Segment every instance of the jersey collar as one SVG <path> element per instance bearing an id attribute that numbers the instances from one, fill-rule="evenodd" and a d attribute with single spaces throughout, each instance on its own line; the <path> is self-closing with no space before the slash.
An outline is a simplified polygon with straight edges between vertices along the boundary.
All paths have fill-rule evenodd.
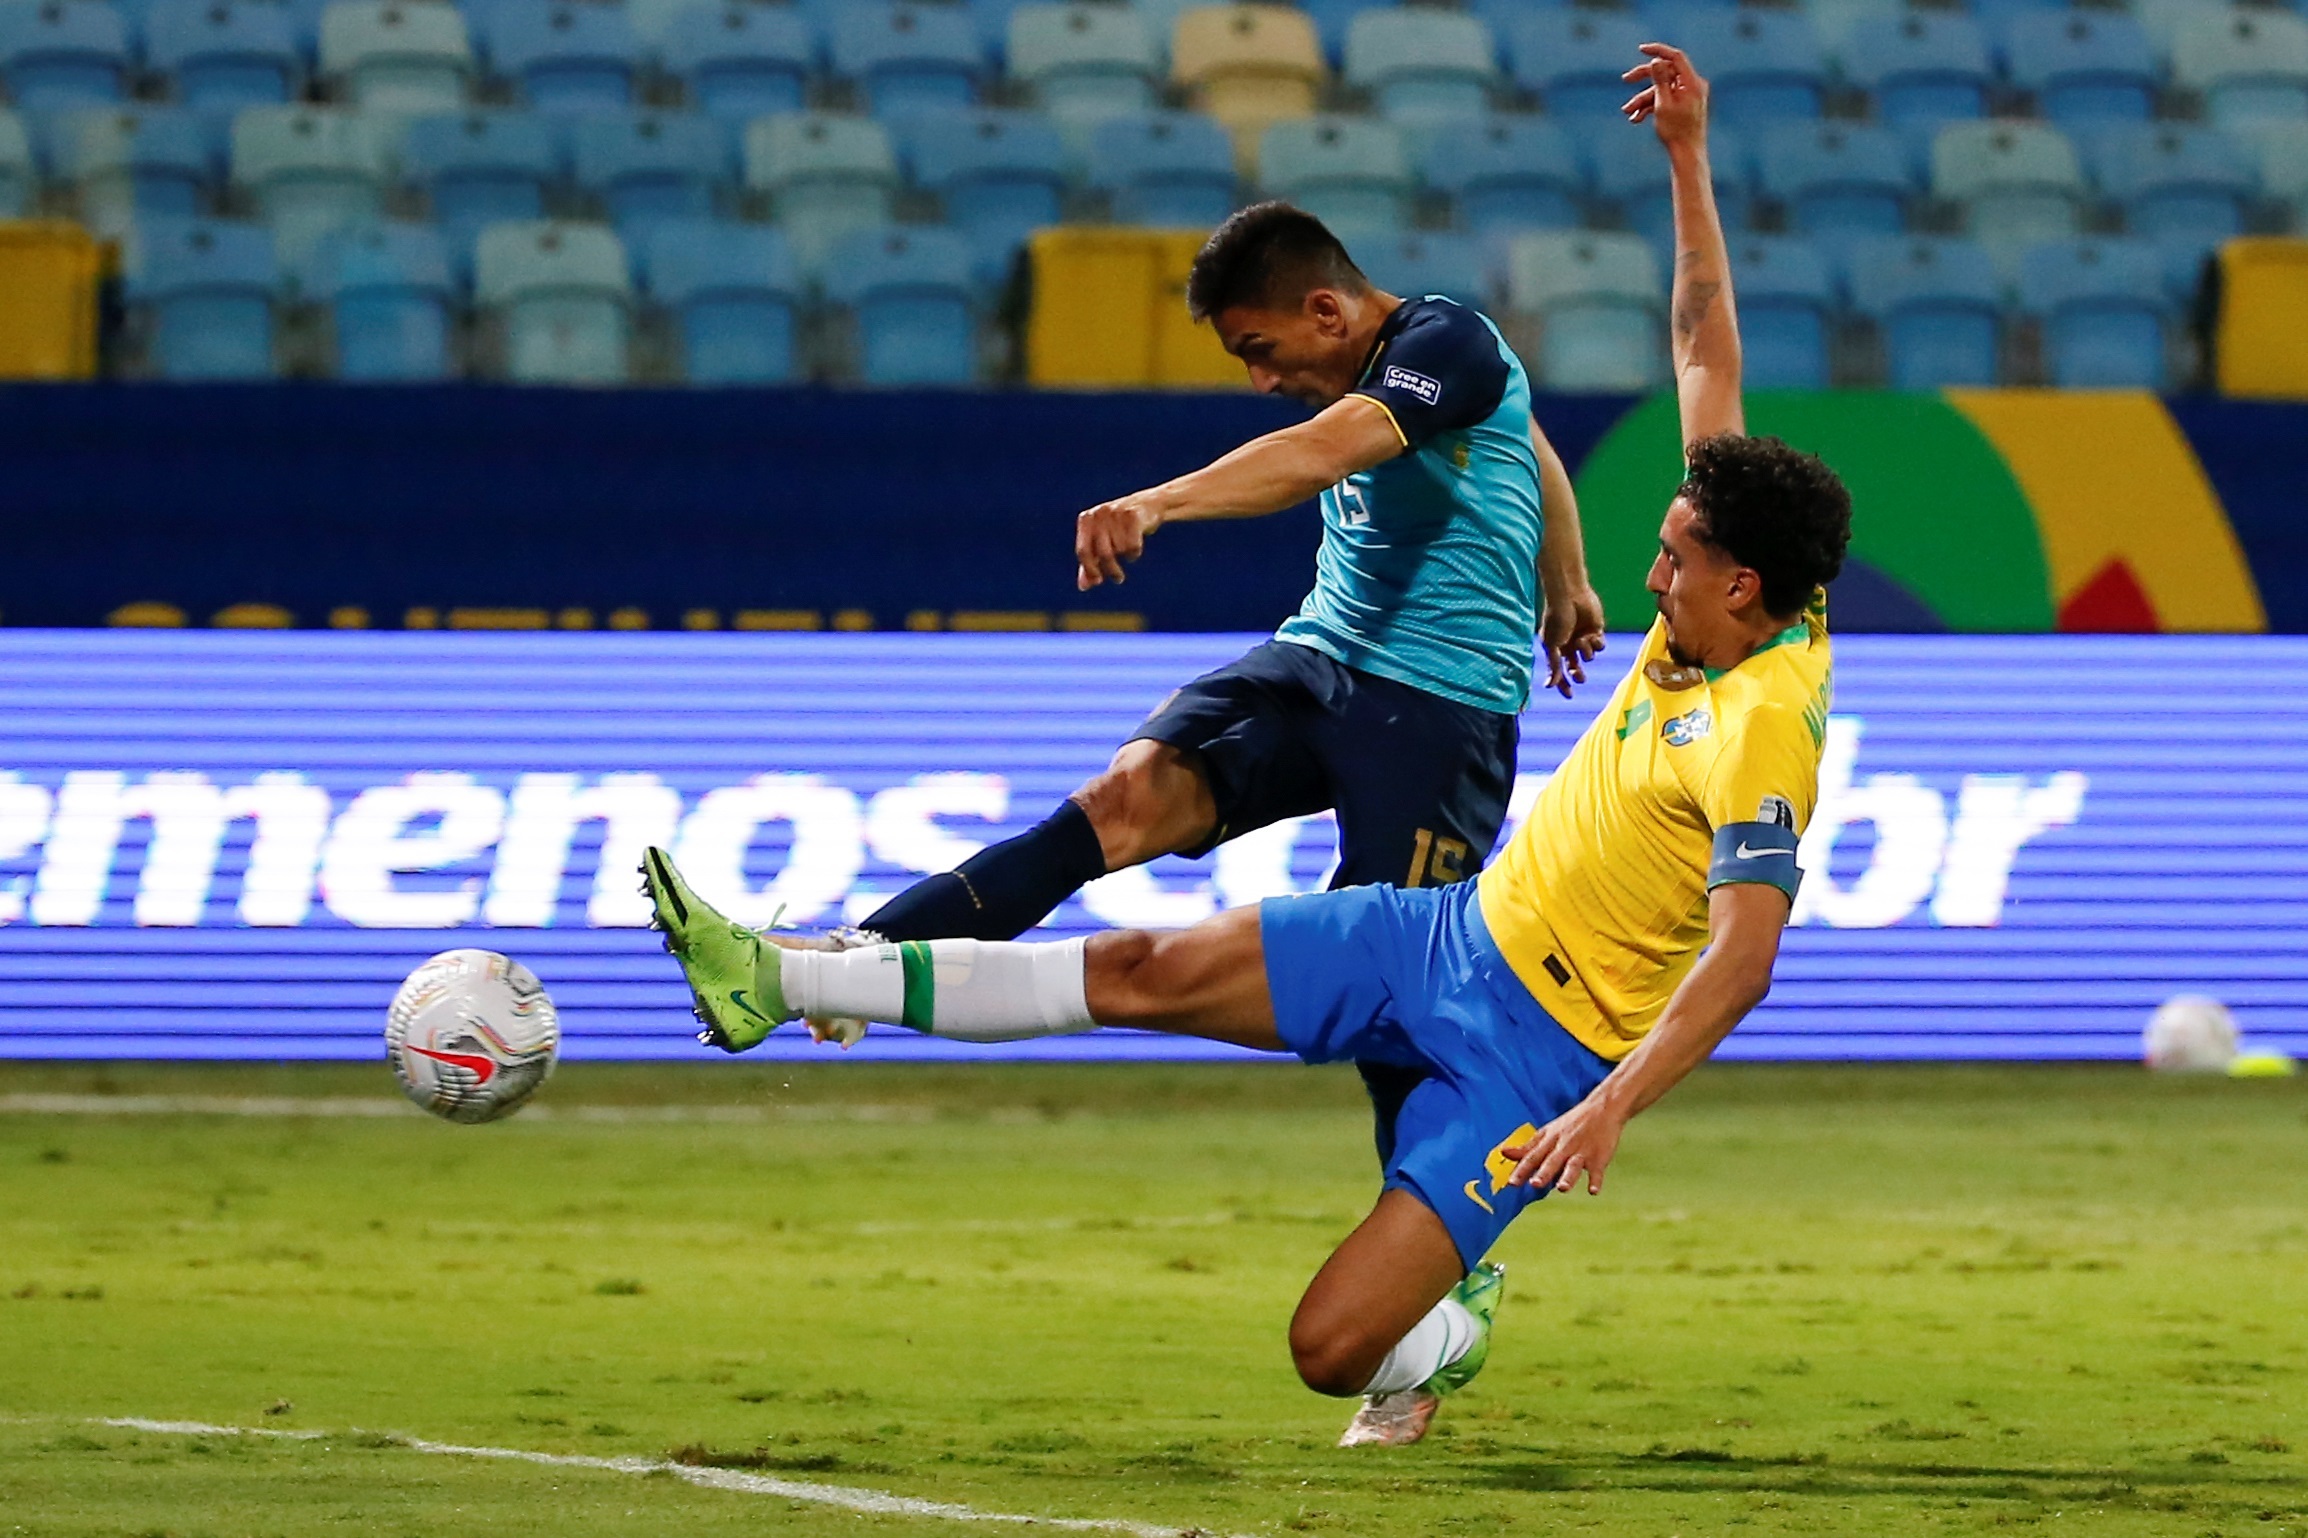
<path id="1" fill-rule="evenodd" d="M 1808 619 L 1798 619 L 1758 647 L 1745 661 L 1779 647 L 1806 641 L 1809 635 Z M 1733 669 L 1705 668 L 1704 672 L 1707 682 L 1714 683 Z"/>

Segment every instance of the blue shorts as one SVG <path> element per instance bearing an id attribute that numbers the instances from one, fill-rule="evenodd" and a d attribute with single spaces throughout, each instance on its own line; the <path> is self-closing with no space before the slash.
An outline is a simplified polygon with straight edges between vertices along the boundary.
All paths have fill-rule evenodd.
<path id="1" fill-rule="evenodd" d="M 1545 1193 L 1505 1183 L 1514 1163 L 1502 1153 L 1581 1101 L 1614 1065 L 1574 1039 L 1542 1009 L 1504 960 L 1482 919 L 1473 880 L 1444 887 L 1412 890 L 1377 885 L 1266 901 L 1261 905 L 1261 935 L 1277 1030 L 1285 1045 L 1309 1064 L 1353 1060 L 1383 1062 L 1427 1073 L 1402 1106 L 1385 1172 L 1385 1188 L 1408 1190 L 1442 1218 L 1469 1270 L 1482 1258 L 1517 1213 Z"/>

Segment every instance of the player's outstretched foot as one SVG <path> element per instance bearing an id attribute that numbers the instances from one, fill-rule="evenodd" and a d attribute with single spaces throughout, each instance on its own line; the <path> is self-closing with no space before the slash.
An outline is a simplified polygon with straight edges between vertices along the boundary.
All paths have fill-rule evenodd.
<path id="1" fill-rule="evenodd" d="M 666 947 L 679 961 L 693 993 L 698 1017 L 705 1027 L 698 1040 L 735 1054 L 759 1045 L 781 1022 L 792 1017 L 779 986 L 779 948 L 705 904 L 682 878 L 663 849 L 646 849 L 641 870 L 653 910 L 652 925 L 666 934 Z"/>
<path id="2" fill-rule="evenodd" d="M 1383 1445 L 1394 1446 L 1413 1444 L 1426 1435 L 1443 1396 L 1464 1387 L 1481 1369 L 1487 1360 L 1493 1322 L 1503 1294 L 1504 1265 L 1486 1261 L 1480 1264 L 1447 1295 L 1466 1308 L 1475 1321 L 1476 1336 L 1466 1352 L 1415 1389 L 1367 1397 L 1339 1440 L 1339 1446 Z"/>
<path id="3" fill-rule="evenodd" d="M 1440 1403 L 1440 1397 L 1422 1387 L 1393 1393 L 1367 1396 L 1338 1441 L 1340 1447 L 1373 1445 L 1394 1446 L 1413 1444 L 1424 1437 Z"/>

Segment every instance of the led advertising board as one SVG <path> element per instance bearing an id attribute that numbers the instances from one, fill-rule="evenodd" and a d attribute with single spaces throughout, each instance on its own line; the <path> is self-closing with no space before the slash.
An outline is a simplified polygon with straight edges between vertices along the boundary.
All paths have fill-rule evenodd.
<path id="1" fill-rule="evenodd" d="M 814 926 L 861 918 L 908 881 L 1040 819 L 1176 684 L 1254 644 L 1248 636 L 500 634 L 0 631 L 0 1057 L 377 1058 L 383 1009 L 401 975 L 432 952 L 464 944 L 504 950 L 532 965 L 560 1002 L 571 1059 L 699 1058 L 685 992 L 647 924 L 634 867 L 645 844 L 669 843 L 700 888 L 746 922 Z M 1804 842 L 1807 879 L 1770 1000 L 1722 1049 L 1724 1058 L 2099 1058 L 2134 1056 L 2147 1013 L 2176 992 L 2207 992 L 2234 1007 L 2253 1045 L 2308 1051 L 2308 639 L 2294 638 L 1841 637 L 1820 811 Z M 1268 895 L 1319 888 L 1336 841 L 1318 817 L 1238 838 L 1204 862 L 1169 860 L 1104 879 L 1052 915 L 1044 937 L 1110 925 L 1177 926 Z M 879 1030 L 859 1056 L 1215 1057 L 1232 1050 L 1121 1031 L 980 1050 Z M 1517 814 L 1604 700 L 1635 641 L 1620 636 L 1577 703 L 1541 696 L 1525 718 Z M 819 1051 L 790 1027 L 765 1052 Z"/>

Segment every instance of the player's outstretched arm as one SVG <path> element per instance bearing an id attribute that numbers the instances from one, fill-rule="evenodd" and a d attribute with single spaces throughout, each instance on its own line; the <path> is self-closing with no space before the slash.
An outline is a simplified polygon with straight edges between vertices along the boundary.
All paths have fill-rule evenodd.
<path id="1" fill-rule="evenodd" d="M 1140 558 L 1146 537 L 1167 522 L 1266 516 L 1296 506 L 1351 475 L 1391 459 L 1403 452 L 1403 442 L 1386 410 L 1367 397 L 1350 394 L 1303 423 L 1252 440 L 1199 470 L 1085 511 L 1077 519 L 1078 588 L 1085 591 L 1106 581 L 1124 582 L 1123 564 Z"/>
<path id="2" fill-rule="evenodd" d="M 1622 109 L 1632 123 L 1651 122 L 1669 157 L 1676 258 L 1671 301 L 1672 349 L 1685 445 L 1721 433 L 1745 432 L 1741 395 L 1741 352 L 1727 249 L 1714 196 L 1707 141 L 1708 85 L 1681 51 L 1665 44 L 1641 44 L 1646 61 L 1627 72 L 1626 79 L 1642 87 Z"/>
<path id="3" fill-rule="evenodd" d="M 1543 607 L 1539 634 L 1548 670 L 1547 685 L 1569 699 L 1574 684 L 1586 683 L 1585 664 L 1604 650 L 1604 609 L 1589 577 L 1574 487 L 1565 466 L 1534 418 L 1531 433 L 1540 468 L 1543 519 L 1539 575 Z"/>
<path id="4" fill-rule="evenodd" d="M 1739 883 L 1715 887 L 1709 898 L 1709 946 L 1674 994 L 1656 1026 L 1593 1092 L 1567 1113 L 1548 1124 L 1529 1145 L 1505 1151 L 1518 1159 L 1512 1182 L 1571 1190 L 1583 1175 L 1590 1194 L 1598 1193 L 1627 1121 L 1652 1104 L 1709 1057 L 1731 1031 L 1768 993 L 1781 934 L 1791 909 L 1790 898 L 1775 885 Z"/>

